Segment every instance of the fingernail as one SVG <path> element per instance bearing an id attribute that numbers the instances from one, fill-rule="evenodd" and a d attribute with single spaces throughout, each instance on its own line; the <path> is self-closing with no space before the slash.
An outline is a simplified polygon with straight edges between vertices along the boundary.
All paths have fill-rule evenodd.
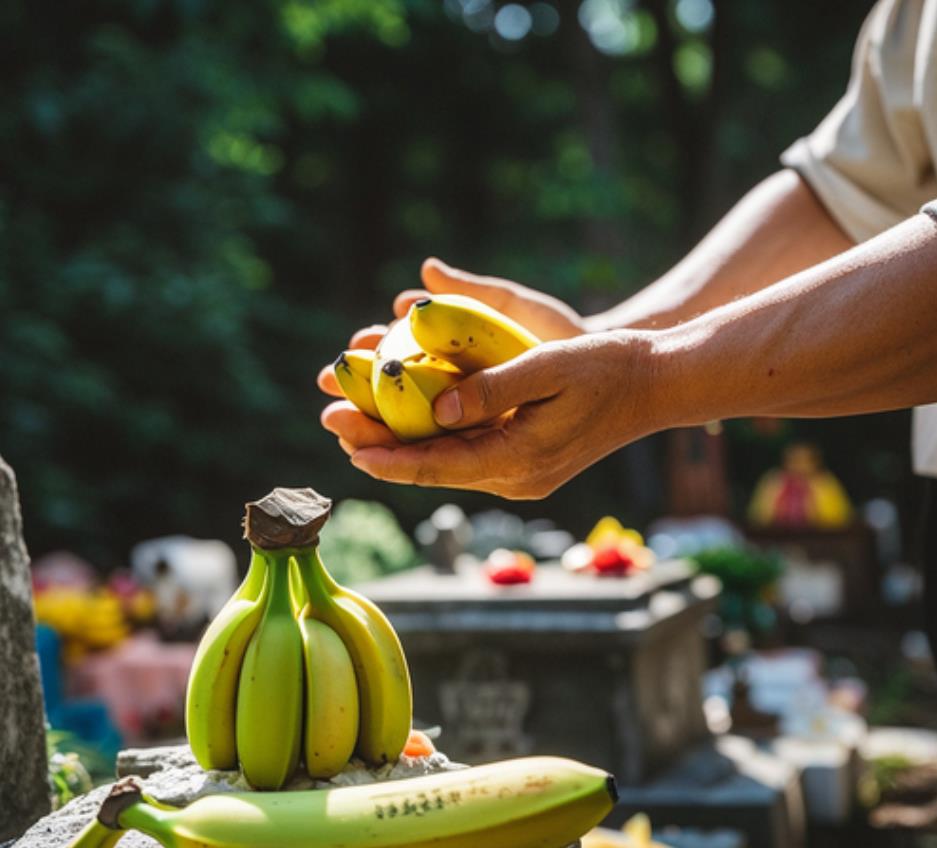
<path id="1" fill-rule="evenodd" d="M 438 423 L 444 426 L 448 426 L 456 423 L 462 418 L 463 412 L 460 396 L 458 390 L 452 389 L 444 393 L 438 397 L 435 403 L 434 408 L 435 417 Z"/>

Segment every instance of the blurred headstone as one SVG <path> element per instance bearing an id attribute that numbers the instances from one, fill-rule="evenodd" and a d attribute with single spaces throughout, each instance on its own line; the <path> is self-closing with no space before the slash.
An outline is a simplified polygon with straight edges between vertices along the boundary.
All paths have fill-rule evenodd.
<path id="1" fill-rule="evenodd" d="M 461 508 L 454 504 L 445 504 L 434 511 L 430 517 L 416 528 L 416 537 L 423 550 L 425 556 L 437 572 L 451 574 L 455 573 L 455 562 L 457 557 L 465 551 L 472 539 L 472 526 Z"/>
<path id="2" fill-rule="evenodd" d="M 186 640 L 197 637 L 202 627 L 217 614 L 237 587 L 237 567 L 235 555 L 228 545 L 219 540 L 202 540 L 180 535 L 158 538 L 139 543 L 131 552 L 132 574 L 140 585 L 149 588 L 156 598 L 157 618 L 161 633 L 166 637 Z"/>
<path id="3" fill-rule="evenodd" d="M 11 468 L 0 457 L 0 720 L 0 840 L 17 835 L 49 810 L 50 802 L 43 702 L 35 640 L 29 560 L 22 534 L 22 522 L 15 476 Z"/>

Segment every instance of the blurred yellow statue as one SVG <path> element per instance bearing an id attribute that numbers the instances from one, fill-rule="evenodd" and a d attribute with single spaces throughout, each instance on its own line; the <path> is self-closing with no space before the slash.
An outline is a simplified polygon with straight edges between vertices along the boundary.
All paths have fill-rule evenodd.
<path id="1" fill-rule="evenodd" d="M 793 444 L 786 449 L 782 468 L 768 471 L 757 484 L 749 509 L 749 518 L 753 525 L 781 527 L 837 529 L 849 525 L 854 512 L 843 487 L 834 475 L 823 467 L 819 452 L 813 445 Z"/>

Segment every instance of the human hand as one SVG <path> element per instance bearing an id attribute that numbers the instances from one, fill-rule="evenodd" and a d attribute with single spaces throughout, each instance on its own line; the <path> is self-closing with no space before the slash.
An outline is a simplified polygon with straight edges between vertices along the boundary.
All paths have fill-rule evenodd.
<path id="1" fill-rule="evenodd" d="M 471 375 L 437 398 L 434 409 L 438 423 L 448 428 L 461 428 L 444 435 L 411 444 L 400 443 L 383 424 L 370 419 L 347 402 L 332 403 L 322 414 L 322 426 L 339 437 L 340 444 L 356 467 L 375 477 L 393 482 L 484 491 L 512 499 L 543 498 L 583 469 L 619 447 L 654 430 L 651 358 L 647 334 L 630 332 L 587 335 L 572 339 L 545 343 L 506 363 Z"/>

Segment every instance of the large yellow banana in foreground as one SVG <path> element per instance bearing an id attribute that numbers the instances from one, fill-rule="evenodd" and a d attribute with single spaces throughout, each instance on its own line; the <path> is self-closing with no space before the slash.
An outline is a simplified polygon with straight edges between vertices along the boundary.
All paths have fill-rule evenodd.
<path id="1" fill-rule="evenodd" d="M 539 344 L 540 340 L 526 328 L 487 305 L 470 297 L 453 294 L 435 294 L 413 304 L 409 313 L 410 329 L 415 340 L 424 352 L 452 363 L 465 373 L 470 373 L 506 362 Z"/>
<path id="2" fill-rule="evenodd" d="M 401 645 L 396 633 L 384 614 L 370 601 L 335 582 L 322 563 L 317 550 L 297 551 L 296 558 L 310 601 L 310 613 L 334 630 L 346 646 L 353 662 L 358 686 L 360 711 L 357 750 L 362 759 L 373 765 L 396 762 L 407 740 L 412 722 L 412 696 L 409 671 Z"/>
<path id="3" fill-rule="evenodd" d="M 375 360 L 375 352 L 371 350 L 353 349 L 341 353 L 334 365 L 335 376 L 347 399 L 367 415 L 377 420 L 381 420 L 381 416 L 375 403 L 372 388 L 372 371 Z"/>
<path id="4" fill-rule="evenodd" d="M 267 568 L 265 560 L 255 552 L 248 573 L 240 587 L 211 623 L 200 641 L 188 680 L 186 699 L 186 728 L 191 748 L 198 763 L 205 769 L 235 769 L 238 763 L 235 726 L 238 681 L 245 651 L 263 613 L 267 597 Z"/>
<path id="5" fill-rule="evenodd" d="M 336 775 L 346 766 L 353 753 L 357 740 L 359 725 L 359 698 L 354 666 L 348 651 L 338 634 L 327 625 L 311 616 L 311 610 L 306 608 L 297 621 L 302 636 L 305 677 L 304 755 L 307 773 L 312 777 L 323 779 Z"/>
<path id="6" fill-rule="evenodd" d="M 299 758 L 302 728 L 303 686 L 302 638 L 294 617 L 290 589 L 290 558 L 288 552 L 262 552 L 268 559 L 269 598 L 263 615 L 248 645 L 241 667 L 238 690 L 236 721 L 236 745 L 244 775 L 252 786 L 261 789 L 279 789 L 294 772 Z"/>
<path id="7" fill-rule="evenodd" d="M 578 838 L 610 812 L 617 797 L 613 778 L 605 772 L 571 760 L 549 757 L 532 757 L 399 781 L 318 791 L 271 793 L 232 793 L 206 796 L 179 810 L 159 809 L 139 797 L 128 796 L 116 817 L 120 827 L 138 829 L 168 848 L 336 848 L 562 848 Z"/>

